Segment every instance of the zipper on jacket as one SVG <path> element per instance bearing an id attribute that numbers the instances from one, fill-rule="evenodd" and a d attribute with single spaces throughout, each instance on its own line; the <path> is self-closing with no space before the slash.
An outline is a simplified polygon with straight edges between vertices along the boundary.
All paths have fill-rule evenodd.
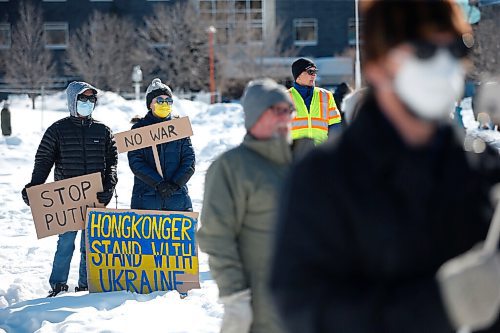
<path id="1" fill-rule="evenodd" d="M 83 157 L 84 169 L 85 173 L 83 174 L 87 174 L 87 166 L 86 149 L 85 132 L 84 124 L 85 120 L 81 118 L 82 139 L 83 141 Z"/>

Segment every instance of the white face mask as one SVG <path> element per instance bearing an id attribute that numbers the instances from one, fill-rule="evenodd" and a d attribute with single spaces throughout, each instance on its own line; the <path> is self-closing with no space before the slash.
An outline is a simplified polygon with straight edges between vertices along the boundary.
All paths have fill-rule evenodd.
<path id="1" fill-rule="evenodd" d="M 89 116 L 92 112 L 94 108 L 94 103 L 93 103 L 89 101 L 84 102 L 82 101 L 77 101 L 77 105 L 76 109 L 78 114 L 81 116 L 85 117 Z"/>
<path id="2" fill-rule="evenodd" d="M 429 59 L 422 60 L 414 56 L 411 56 L 404 60 L 394 80 L 394 89 L 399 98 L 420 118 L 431 121 L 437 121 L 447 119 L 452 111 L 456 101 L 463 95 L 465 75 L 465 69 L 459 60 L 455 58 L 446 49 L 438 49 L 435 55 Z"/>

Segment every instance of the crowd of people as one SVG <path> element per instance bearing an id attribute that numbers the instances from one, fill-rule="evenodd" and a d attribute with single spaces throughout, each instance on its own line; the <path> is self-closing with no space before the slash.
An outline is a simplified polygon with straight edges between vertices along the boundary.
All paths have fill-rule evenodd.
<path id="1" fill-rule="evenodd" d="M 197 238 L 201 249 L 208 254 L 210 270 L 219 290 L 220 301 L 224 306 L 221 333 L 336 332 L 454 332 L 448 320 L 435 276 L 440 266 L 485 239 L 493 211 L 489 191 L 500 179 L 500 163 L 497 151 L 487 148 L 480 154 L 465 152 L 460 138 L 448 118 L 463 90 L 473 32 L 454 1 L 395 1 L 379 0 L 363 3 L 363 66 L 366 87 L 355 91 L 345 82 L 334 93 L 316 86 L 318 68 L 311 59 L 299 58 L 292 64 L 293 86 L 289 89 L 270 79 L 255 79 L 248 84 L 241 100 L 247 132 L 241 144 L 218 157 L 207 170 L 202 210 Z M 67 89 L 69 116 L 47 128 L 37 151 L 31 180 L 22 191 L 23 200 L 29 205 L 26 187 L 45 183 L 53 165 L 55 181 L 100 171 L 104 189 L 96 197 L 104 206 L 110 202 L 117 182 L 117 152 L 110 128 L 91 117 L 98 99 L 97 89 L 85 82 L 72 82 Z M 157 145 L 155 153 L 151 148 L 128 151 L 129 166 L 135 176 L 131 203 L 131 209 L 193 211 L 186 184 L 195 172 L 195 154 L 189 137 Z M 133 129 L 171 120 L 173 99 L 171 88 L 156 77 L 146 90 L 146 115 L 134 122 Z M 52 296 L 68 289 L 67 279 L 77 231 L 60 234 L 49 281 Z M 77 290 L 87 290 L 84 237 L 82 233 L 80 273 Z M 498 332 L 500 325 L 497 321 L 489 331 Z"/>

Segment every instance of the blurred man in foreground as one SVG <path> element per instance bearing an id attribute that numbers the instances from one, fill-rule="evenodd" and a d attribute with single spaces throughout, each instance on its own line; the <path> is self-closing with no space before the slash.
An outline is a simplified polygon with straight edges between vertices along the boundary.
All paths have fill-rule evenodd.
<path id="1" fill-rule="evenodd" d="M 490 148 L 480 155 L 467 156 L 448 119 L 455 102 L 463 90 L 467 55 L 472 41 L 471 28 L 465 21 L 459 8 L 452 0 L 426 1 L 417 0 L 399 1 L 380 0 L 365 2 L 364 29 L 364 74 L 370 88 L 362 102 L 356 120 L 346 130 L 337 145 L 322 147 L 301 161 L 293 170 L 285 191 L 278 224 L 276 251 L 273 267 L 271 288 L 289 332 L 410 333 L 450 333 L 454 331 L 446 316 L 435 278 L 436 271 L 446 261 L 466 251 L 485 238 L 492 211 L 489 192 L 493 184 L 499 180 L 499 160 Z M 490 332 L 499 332 L 498 324 Z"/>
<path id="2" fill-rule="evenodd" d="M 198 233 L 198 238 L 201 249 L 209 255 L 210 269 L 219 288 L 220 301 L 225 305 L 221 333 L 275 333 L 282 332 L 281 324 L 270 300 L 267 285 L 269 266 L 279 193 L 292 159 L 289 140 L 291 120 L 293 116 L 292 102 L 286 88 L 269 79 L 250 82 L 242 99 L 247 134 L 241 145 L 223 154 L 212 164 L 207 172 L 201 221 L 202 225 Z"/>

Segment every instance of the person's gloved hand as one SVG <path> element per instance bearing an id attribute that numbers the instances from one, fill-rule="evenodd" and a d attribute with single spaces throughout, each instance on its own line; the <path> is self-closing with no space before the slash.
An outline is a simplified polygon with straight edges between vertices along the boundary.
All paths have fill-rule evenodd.
<path id="1" fill-rule="evenodd" d="M 27 191 L 26 189 L 34 185 L 30 184 L 32 183 L 28 183 L 28 185 L 27 183 L 21 192 L 23 200 L 26 204 L 26 205 L 30 206 L 29 200 L 28 198 Z"/>
<path id="2" fill-rule="evenodd" d="M 110 190 L 106 191 L 98 192 L 96 194 L 98 201 L 106 206 L 108 205 L 111 200 L 113 195 L 113 191 L 109 191 Z"/>
<path id="3" fill-rule="evenodd" d="M 221 329 L 221 333 L 249 333 L 253 318 L 253 313 L 251 305 L 251 296 L 250 289 L 246 289 L 227 296 L 221 297 L 220 300 L 224 307 L 224 314 Z"/>
<path id="4" fill-rule="evenodd" d="M 172 182 L 163 180 L 164 181 L 162 181 L 156 185 L 156 189 L 163 199 L 170 197 L 173 193 L 179 189 L 178 185 Z"/>

